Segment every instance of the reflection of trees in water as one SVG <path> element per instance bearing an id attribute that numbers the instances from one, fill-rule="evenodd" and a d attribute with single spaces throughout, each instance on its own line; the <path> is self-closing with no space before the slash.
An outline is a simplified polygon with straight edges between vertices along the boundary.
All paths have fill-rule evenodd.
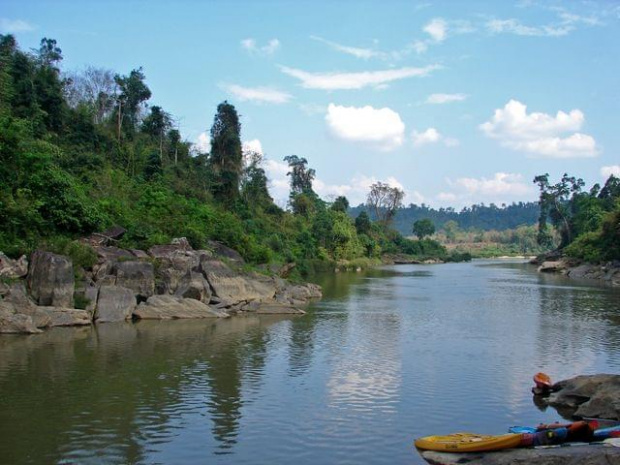
<path id="1" fill-rule="evenodd" d="M 560 367 L 565 363 L 570 363 L 570 371 L 580 374 L 586 369 L 597 368 L 593 364 L 601 353 L 620 364 L 620 302 L 618 290 L 604 287 L 583 285 L 564 277 L 551 275 L 540 275 L 537 289 L 539 301 L 539 312 L 540 316 L 537 340 L 537 354 L 540 358 L 541 364 Z"/>
<path id="2" fill-rule="evenodd" d="M 256 384 L 263 373 L 268 340 L 267 331 L 258 327 L 258 318 L 241 318 L 225 321 L 141 322 L 137 324 L 107 324 L 89 328 L 57 328 L 33 337 L 0 337 L 0 436 L 12 441 L 0 441 L 0 458 L 7 463 L 52 463 L 65 460 L 78 463 L 98 463 L 102 460 L 101 451 L 105 451 L 105 458 L 116 463 L 140 463 L 160 444 L 173 441 L 178 434 L 179 420 L 186 414 L 199 414 L 205 405 L 195 401 L 208 396 L 214 438 L 226 451 L 235 443 L 241 416 L 243 375 L 251 372 Z"/>
<path id="3" fill-rule="evenodd" d="M 314 349 L 315 332 L 317 321 L 317 316 L 315 312 L 311 312 L 302 318 L 293 319 L 290 324 L 289 359 L 289 374 L 292 376 L 299 376 L 305 374 L 311 365 Z"/>

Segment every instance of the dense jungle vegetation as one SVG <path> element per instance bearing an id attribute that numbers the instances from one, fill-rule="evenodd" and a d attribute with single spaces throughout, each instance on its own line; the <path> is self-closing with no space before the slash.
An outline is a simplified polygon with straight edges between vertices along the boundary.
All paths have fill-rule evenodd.
<path id="1" fill-rule="evenodd" d="M 538 181 L 541 188 L 541 203 L 495 207 L 474 206 L 457 214 L 451 209 L 435 211 L 424 206 L 402 208 L 403 192 L 380 182 L 371 186 L 366 207 L 352 209 L 344 196 L 327 203 L 312 190 L 315 173 L 305 158 L 292 154 L 283 158 L 288 164 L 291 191 L 287 210 L 276 205 L 270 195 L 261 154 L 242 152 L 241 125 L 235 107 L 226 101 L 217 107 L 212 123 L 206 114 L 205 127 L 211 125 L 211 153 L 203 153 L 183 138 L 172 115 L 150 101 L 152 96 L 143 69 L 137 68 L 124 75 L 93 66 L 74 74 L 61 72 L 62 52 L 55 40 L 44 38 L 38 50 L 23 52 L 12 35 L 0 35 L 0 239 L 0 251 L 14 257 L 41 247 L 65 253 L 78 254 L 77 238 L 118 225 L 128 230 L 118 246 L 142 249 L 184 235 L 195 248 L 203 248 L 213 239 L 239 251 L 250 264 L 295 262 L 301 275 L 338 262 L 356 266 L 372 263 L 386 253 L 414 255 L 419 258 L 462 259 L 467 255 L 451 254 L 429 234 L 420 234 L 417 241 L 406 238 L 417 219 L 427 220 L 448 239 L 451 231 L 479 226 L 481 230 L 531 224 L 533 214 L 540 216 L 539 245 L 553 248 L 545 218 L 550 218 L 561 237 L 560 246 L 576 257 L 597 260 L 618 257 L 618 179 L 612 177 L 602 189 L 596 186 L 588 193 L 581 192 L 579 182 L 551 186 L 546 179 Z M 528 229 L 519 235 L 531 243 L 532 230 Z"/>
<path id="2" fill-rule="evenodd" d="M 195 248 L 204 248 L 209 240 L 217 240 L 239 251 L 250 264 L 296 262 L 302 275 L 318 267 L 346 261 L 355 267 L 389 252 L 448 258 L 446 248 L 429 239 L 413 242 L 391 228 L 394 212 L 402 202 L 402 192 L 379 183 L 371 188 L 377 195 L 371 200 L 380 217 L 372 221 L 365 212 L 350 219 L 347 198 L 341 197 L 330 203 L 320 199 L 311 186 L 315 176 L 306 159 L 293 154 L 283 158 L 289 163 L 291 192 L 287 211 L 274 204 L 267 187 L 268 182 L 259 153 L 242 153 L 241 126 L 235 107 L 227 102 L 218 105 L 211 128 L 211 151 L 204 154 L 182 138 L 172 115 L 152 102 L 144 71 L 139 67 L 124 75 L 92 66 L 74 75 L 61 72 L 62 52 L 55 40 L 44 38 L 38 50 L 23 52 L 10 34 L 0 38 L 0 250 L 14 257 L 41 247 L 63 252 L 80 250 L 73 240 L 118 224 L 127 230 L 119 246 L 145 249 L 156 243 L 167 243 L 174 237 L 185 236 Z"/>

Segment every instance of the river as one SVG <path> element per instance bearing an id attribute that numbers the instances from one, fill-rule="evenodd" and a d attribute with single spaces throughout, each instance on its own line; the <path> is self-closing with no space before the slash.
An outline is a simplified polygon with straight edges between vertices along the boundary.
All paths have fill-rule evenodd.
<path id="1" fill-rule="evenodd" d="M 0 464 L 78 463 L 83 464 L 229 464 L 423 464 L 412 445 L 415 437 L 461 431 L 500 434 L 512 425 L 529 425 L 561 419 L 553 409 L 541 410 L 534 405 L 530 391 L 533 373 L 545 370 L 555 381 L 580 374 L 620 373 L 620 290 L 572 281 L 560 276 L 537 274 L 533 268 L 518 261 L 478 261 L 462 264 L 396 266 L 360 273 L 344 273 L 320 277 L 325 297 L 301 317 L 252 317 L 213 321 L 147 321 L 130 324 L 104 324 L 90 328 L 57 328 L 36 336 L 0 335 Z"/>

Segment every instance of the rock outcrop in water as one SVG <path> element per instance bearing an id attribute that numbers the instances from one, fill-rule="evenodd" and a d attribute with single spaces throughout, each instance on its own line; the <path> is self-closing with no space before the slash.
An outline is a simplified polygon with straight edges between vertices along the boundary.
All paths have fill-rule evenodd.
<path id="1" fill-rule="evenodd" d="M 34 252 L 29 263 L 24 256 L 15 262 L 0 254 L 0 271 L 6 281 L 0 283 L 0 333 L 37 333 L 47 327 L 124 321 L 140 319 L 222 318 L 237 314 L 305 314 L 299 307 L 322 296 L 320 287 L 313 284 L 294 285 L 276 275 L 265 275 L 239 271 L 244 262 L 237 252 L 218 243 L 211 243 L 212 250 L 194 250 L 184 238 L 176 239 L 170 244 L 154 246 L 147 251 L 123 249 L 109 245 L 110 234 L 98 234 L 86 240 L 97 254 L 98 262 L 90 269 L 79 271 L 85 277 L 76 284 L 73 264 L 68 257 L 41 251 Z M 80 301 L 85 309 L 74 309 L 74 295 Z"/>
<path id="2" fill-rule="evenodd" d="M 538 272 L 549 273 L 559 273 L 574 279 L 585 280 L 593 280 L 605 283 L 614 286 L 620 286 L 620 262 L 614 261 L 602 264 L 593 264 L 577 262 L 562 256 L 556 252 L 543 256 L 537 257 L 530 261 L 530 263 L 538 266 Z"/>
<path id="3" fill-rule="evenodd" d="M 597 375 L 584 375 L 561 381 L 553 385 L 552 392 L 548 397 L 541 399 L 542 403 L 556 408 L 564 417 L 600 418 L 614 420 L 620 420 L 620 375 L 610 374 L 599 374 Z"/>

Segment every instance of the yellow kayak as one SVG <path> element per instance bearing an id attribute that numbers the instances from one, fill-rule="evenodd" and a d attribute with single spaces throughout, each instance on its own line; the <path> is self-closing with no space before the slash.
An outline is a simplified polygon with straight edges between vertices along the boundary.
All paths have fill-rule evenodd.
<path id="1" fill-rule="evenodd" d="M 469 452 L 492 451 L 517 447 L 521 444 L 522 434 L 487 435 L 483 435 L 471 433 L 457 433 L 444 436 L 428 436 L 416 440 L 414 444 L 419 449 L 446 452 Z"/>

